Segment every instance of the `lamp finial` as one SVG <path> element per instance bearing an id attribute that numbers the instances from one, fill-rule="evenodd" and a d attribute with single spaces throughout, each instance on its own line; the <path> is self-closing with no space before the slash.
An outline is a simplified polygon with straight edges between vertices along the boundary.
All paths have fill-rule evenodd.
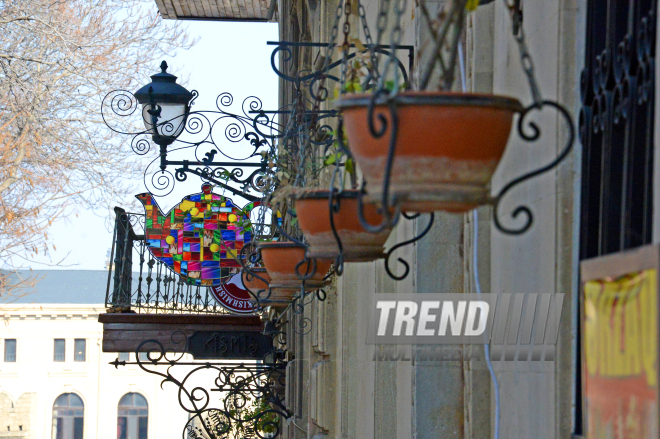
<path id="1" fill-rule="evenodd" d="M 165 60 L 163 60 L 160 65 L 161 71 L 162 69 L 162 73 L 166 73 L 166 71 L 168 67 L 168 65 Z"/>

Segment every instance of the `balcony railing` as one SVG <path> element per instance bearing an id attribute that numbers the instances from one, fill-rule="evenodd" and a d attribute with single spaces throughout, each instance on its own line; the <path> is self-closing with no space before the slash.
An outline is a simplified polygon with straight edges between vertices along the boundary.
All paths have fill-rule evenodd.
<path id="1" fill-rule="evenodd" d="M 120 208 L 115 208 L 116 218 L 111 251 L 105 304 L 110 312 L 121 312 L 132 311 L 140 313 L 201 314 L 227 314 L 226 310 L 217 304 L 207 288 L 184 283 L 162 262 L 153 257 L 148 250 L 144 232 L 145 218 L 144 214 L 129 213 Z"/>

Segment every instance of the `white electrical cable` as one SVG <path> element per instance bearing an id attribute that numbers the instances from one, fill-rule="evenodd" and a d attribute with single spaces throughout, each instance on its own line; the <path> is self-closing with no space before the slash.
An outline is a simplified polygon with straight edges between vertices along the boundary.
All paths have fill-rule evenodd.
<path id="1" fill-rule="evenodd" d="M 459 66 L 461 75 L 461 79 L 462 91 L 465 93 L 467 89 L 467 81 L 465 67 L 465 62 L 463 54 L 462 42 L 460 42 L 458 48 L 459 62 Z"/>
<path id="2" fill-rule="evenodd" d="M 488 343 L 484 345 L 484 350 L 487 366 L 493 383 L 495 395 L 495 418 L 494 439 L 499 439 L 500 398 L 498 381 L 493 368 L 490 356 L 490 347 Z M 473 269 L 476 293 L 482 295 L 480 286 L 478 270 L 478 214 L 476 208 L 473 211 L 474 230 L 473 249 Z"/>
<path id="3" fill-rule="evenodd" d="M 487 366 L 493 383 L 495 395 L 495 412 L 494 439 L 499 439 L 500 398 L 498 381 L 493 368 L 490 356 L 490 347 L 487 342 L 484 347 L 484 351 L 486 359 Z M 478 214 L 476 208 L 473 211 L 474 230 L 473 249 L 473 269 L 476 293 L 480 295 L 481 293 L 478 270 Z M 462 90 L 465 94 L 467 90 L 467 82 L 462 44 L 459 43 L 458 50 Z"/>

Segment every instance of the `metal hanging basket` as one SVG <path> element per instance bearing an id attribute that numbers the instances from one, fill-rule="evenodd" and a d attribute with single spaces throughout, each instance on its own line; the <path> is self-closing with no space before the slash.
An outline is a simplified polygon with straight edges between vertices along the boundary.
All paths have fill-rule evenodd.
<path id="1" fill-rule="evenodd" d="M 393 226 L 399 211 L 426 212 L 442 211 L 463 213 L 482 205 L 494 205 L 494 225 L 506 234 L 522 234 L 533 224 L 533 214 L 528 206 L 518 206 L 511 211 L 511 217 L 518 220 L 519 227 L 509 228 L 501 224 L 499 211 L 501 199 L 513 188 L 528 180 L 553 169 L 570 153 L 575 135 L 573 119 L 563 106 L 553 101 L 543 100 L 535 77 L 533 61 L 528 51 L 521 22 L 520 4 L 517 0 L 510 8 L 513 21 L 513 34 L 519 48 L 522 65 L 530 86 L 533 102 L 526 108 L 516 99 L 503 96 L 453 92 L 467 8 L 473 3 L 467 0 L 454 0 L 440 24 L 434 21 L 423 1 L 419 6 L 432 38 L 432 54 L 417 74 L 419 91 L 406 90 L 394 65 L 399 61 L 395 56 L 388 57 L 382 70 L 378 72 L 378 84 L 370 94 L 343 94 L 336 105 L 341 111 L 351 154 L 365 175 L 365 202 L 379 202 L 383 219 L 377 228 L 364 223 L 364 212 L 359 212 L 363 226 L 373 232 Z M 491 179 L 506 149 L 515 115 L 518 114 L 517 133 L 523 141 L 538 141 L 542 132 L 530 116 L 547 108 L 556 110 L 568 128 L 567 142 L 553 162 L 513 179 L 495 195 L 491 195 Z M 395 21 L 390 27 L 390 45 L 400 45 L 402 36 L 402 17 L 406 10 L 406 0 L 393 2 Z M 440 91 L 425 91 L 438 70 Z M 388 27 L 387 20 L 381 20 L 378 29 L 379 40 Z M 380 13 L 386 17 L 390 14 L 386 7 Z"/>

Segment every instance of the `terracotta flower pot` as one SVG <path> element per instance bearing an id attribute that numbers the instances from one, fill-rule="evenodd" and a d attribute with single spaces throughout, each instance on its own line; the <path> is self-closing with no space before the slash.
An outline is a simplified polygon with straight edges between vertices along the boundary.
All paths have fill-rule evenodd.
<path id="1" fill-rule="evenodd" d="M 243 285 L 251 291 L 256 294 L 260 290 L 268 289 L 271 279 L 266 269 L 264 268 L 253 268 L 249 271 L 266 280 L 266 282 L 244 271 L 242 273 L 242 279 Z"/>
<path id="2" fill-rule="evenodd" d="M 299 291 L 299 288 L 272 288 L 269 296 L 269 287 L 272 282 L 272 279 L 265 268 L 253 268 L 249 270 L 268 282 L 265 282 L 258 278 L 253 276 L 249 276 L 247 273 L 243 272 L 242 279 L 244 285 L 252 291 L 255 295 L 259 294 L 260 299 L 263 299 L 263 305 L 279 307 L 284 306 L 290 302 L 297 291 Z"/>
<path id="3" fill-rule="evenodd" d="M 403 92 L 395 98 L 398 121 L 398 131 L 389 193 L 404 211 L 428 212 L 443 210 L 453 212 L 465 212 L 490 201 L 490 182 L 507 145 L 514 114 L 523 110 L 520 102 L 512 98 L 488 95 L 428 92 Z M 376 138 L 370 133 L 368 119 L 369 95 L 345 95 L 339 102 L 351 151 L 367 180 L 367 200 L 376 201 L 381 199 L 392 123 L 388 104 L 378 102 L 374 111 L 374 128 L 380 130 L 379 114 L 387 119 L 387 130 L 382 137 Z"/>
<path id="4" fill-rule="evenodd" d="M 273 292 L 269 300 L 275 300 L 273 296 L 275 294 L 278 299 L 280 295 L 289 295 L 288 300 L 302 287 L 302 281 L 296 272 L 296 268 L 297 264 L 305 259 L 305 249 L 292 242 L 263 242 L 258 244 L 265 267 L 271 279 L 270 286 Z M 331 262 L 326 260 L 316 259 L 316 270 L 313 277 L 305 281 L 305 287 L 309 290 L 314 290 L 325 286 L 328 282 L 323 280 L 330 267 Z M 307 266 L 303 264 L 298 271 L 302 274 L 306 273 Z"/>
<path id="5" fill-rule="evenodd" d="M 384 257 L 384 245 L 392 229 L 386 229 L 379 233 L 371 233 L 365 230 L 361 225 L 358 218 L 358 199 L 359 191 L 353 190 L 344 190 L 341 195 L 339 211 L 334 214 L 334 224 L 342 243 L 344 257 L 344 261 L 351 262 L 371 261 Z M 325 190 L 306 191 L 298 195 L 295 204 L 299 224 L 309 243 L 308 256 L 317 258 L 334 260 L 339 253 L 339 249 L 331 227 L 329 214 L 329 191 Z M 376 205 L 369 203 L 364 206 L 364 217 L 371 224 L 379 224 L 381 218 L 377 211 Z"/>

